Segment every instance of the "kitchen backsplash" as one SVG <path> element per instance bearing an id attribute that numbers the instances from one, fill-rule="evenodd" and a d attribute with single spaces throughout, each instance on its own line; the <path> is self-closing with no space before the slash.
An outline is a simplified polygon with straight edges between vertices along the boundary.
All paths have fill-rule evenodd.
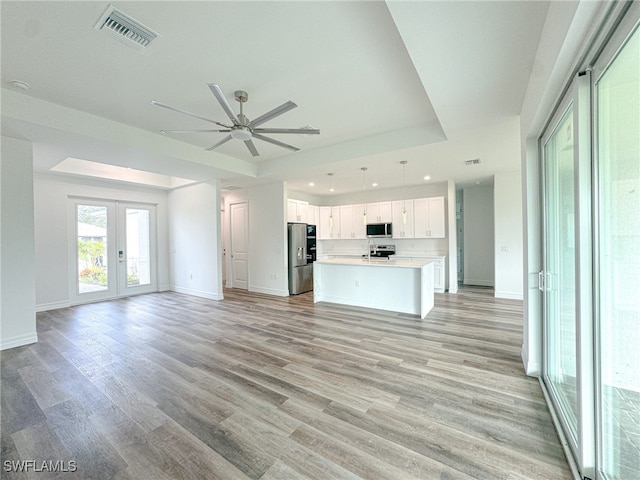
<path id="1" fill-rule="evenodd" d="M 396 246 L 396 256 L 427 255 L 441 256 L 442 255 L 448 256 L 448 243 L 447 239 L 409 239 L 377 238 L 374 243 L 384 245 L 391 244 Z M 368 253 L 368 240 L 364 239 L 353 240 L 347 239 L 342 239 L 338 240 L 319 240 L 317 246 L 317 255 L 334 255 L 338 254 L 349 255 L 359 255 Z"/>

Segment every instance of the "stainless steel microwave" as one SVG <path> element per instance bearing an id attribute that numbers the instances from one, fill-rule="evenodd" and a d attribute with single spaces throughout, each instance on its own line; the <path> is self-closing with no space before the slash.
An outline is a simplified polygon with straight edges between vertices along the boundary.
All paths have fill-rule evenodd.
<path id="1" fill-rule="evenodd" d="M 367 238 L 392 238 L 392 223 L 375 223 L 371 224 L 366 224 L 366 234 Z"/>

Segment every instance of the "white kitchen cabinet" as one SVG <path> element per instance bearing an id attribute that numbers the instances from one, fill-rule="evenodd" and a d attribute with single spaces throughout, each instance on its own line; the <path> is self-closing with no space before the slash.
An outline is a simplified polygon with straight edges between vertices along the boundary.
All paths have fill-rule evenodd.
<path id="1" fill-rule="evenodd" d="M 432 197 L 426 198 L 414 199 L 414 238 L 446 238 L 445 223 L 445 206 L 444 197 Z"/>
<path id="2" fill-rule="evenodd" d="M 429 261 L 433 264 L 434 280 L 434 291 L 438 293 L 444 293 L 446 288 L 446 256 L 414 256 L 405 255 L 401 256 L 397 256 L 391 257 L 397 261 L 402 262 Z"/>
<path id="3" fill-rule="evenodd" d="M 428 260 L 431 260 L 434 266 L 434 291 L 440 293 L 444 293 L 446 284 L 446 263 L 445 261 L 446 257 L 428 257 Z"/>
<path id="4" fill-rule="evenodd" d="M 408 200 L 392 201 L 392 221 L 393 225 L 392 230 L 393 234 L 393 238 L 414 238 L 414 222 L 413 199 Z M 402 214 L 406 208 L 406 215 Z"/>
<path id="5" fill-rule="evenodd" d="M 367 217 L 367 223 L 385 223 L 392 222 L 392 202 L 383 202 L 369 203 L 366 205 Z"/>
<path id="6" fill-rule="evenodd" d="M 364 205 L 360 204 L 355 205 L 343 205 L 339 207 L 340 211 L 340 239 L 362 239 L 366 238 L 366 229 L 363 219 Z"/>
<path id="7" fill-rule="evenodd" d="M 319 207 L 314 205 L 308 205 L 307 212 L 307 219 L 306 223 L 312 225 L 316 225 L 317 227 L 319 220 Z"/>
<path id="8" fill-rule="evenodd" d="M 288 222 L 298 222 L 307 223 L 307 216 L 308 202 L 292 199 L 288 199 L 287 203 L 288 207 L 288 214 L 287 216 Z"/>
<path id="9" fill-rule="evenodd" d="M 321 240 L 334 239 L 340 239 L 340 207 L 333 207 L 321 206 L 319 209 L 319 214 L 317 238 Z"/>

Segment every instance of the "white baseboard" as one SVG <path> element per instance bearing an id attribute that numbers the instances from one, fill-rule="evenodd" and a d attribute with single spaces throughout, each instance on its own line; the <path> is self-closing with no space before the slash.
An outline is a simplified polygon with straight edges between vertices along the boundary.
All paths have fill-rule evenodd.
<path id="1" fill-rule="evenodd" d="M 494 282 L 489 280 L 487 280 L 469 279 L 465 278 L 463 283 L 464 285 L 473 286 L 481 286 L 494 287 Z"/>
<path id="2" fill-rule="evenodd" d="M 173 288 L 169 285 L 160 285 L 162 286 L 158 286 L 158 292 L 171 291 L 172 289 Z"/>
<path id="3" fill-rule="evenodd" d="M 496 298 L 508 299 L 519 300 L 523 300 L 523 294 L 521 293 L 515 292 L 495 291 L 494 296 Z"/>
<path id="4" fill-rule="evenodd" d="M 253 292 L 265 294 L 286 297 L 284 296 L 289 296 L 289 292 L 287 288 L 287 290 L 274 289 L 261 287 L 252 286 L 250 285 L 248 291 Z"/>
<path id="5" fill-rule="evenodd" d="M 541 365 L 536 362 L 530 362 L 523 346 L 522 350 L 521 357 L 525 370 L 526 376 L 536 377 L 540 377 L 541 373 Z"/>
<path id="6" fill-rule="evenodd" d="M 38 342 L 37 332 L 33 332 L 27 334 L 19 335 L 8 338 L 3 338 L 0 343 L 0 350 L 3 350 L 13 348 L 30 344 Z"/>
<path id="7" fill-rule="evenodd" d="M 456 286 L 449 288 L 448 292 L 452 294 L 454 294 L 458 292 L 458 289 L 457 284 Z"/>
<path id="8" fill-rule="evenodd" d="M 172 291 L 183 294 L 190 295 L 213 300 L 221 300 L 223 296 L 216 293 L 180 287 L 173 286 L 169 289 Z"/>
<path id="9" fill-rule="evenodd" d="M 66 300 L 65 301 L 53 302 L 42 304 L 36 305 L 35 310 L 37 312 L 41 312 L 71 307 L 71 303 Z"/>

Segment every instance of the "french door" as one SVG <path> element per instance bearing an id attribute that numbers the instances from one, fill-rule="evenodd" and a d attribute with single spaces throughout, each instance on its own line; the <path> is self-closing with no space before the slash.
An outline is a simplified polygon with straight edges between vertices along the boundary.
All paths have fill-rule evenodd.
<path id="1" fill-rule="evenodd" d="M 71 243 L 73 264 L 72 269 L 72 289 L 71 296 L 73 304 L 157 291 L 156 270 L 155 221 L 155 206 L 151 205 L 77 198 L 71 199 L 72 221 Z"/>

